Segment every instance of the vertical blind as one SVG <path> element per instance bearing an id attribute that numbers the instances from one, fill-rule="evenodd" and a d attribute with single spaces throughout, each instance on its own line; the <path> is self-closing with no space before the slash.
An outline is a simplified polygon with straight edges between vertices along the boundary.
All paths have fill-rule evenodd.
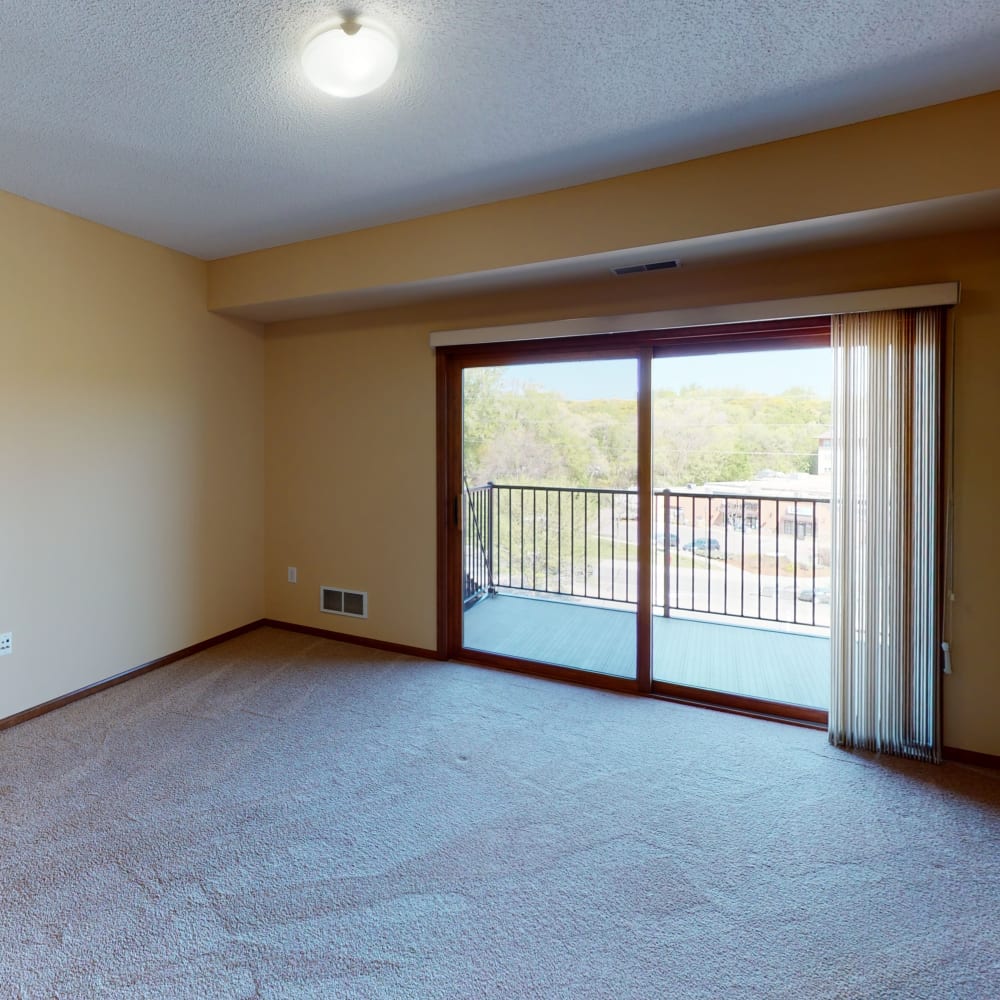
<path id="1" fill-rule="evenodd" d="M 833 584 L 832 594 L 830 739 L 833 744 L 932 760 L 940 760 L 937 593 L 940 390 L 944 313 L 940 307 L 833 316 L 830 340 L 834 355 Z"/>

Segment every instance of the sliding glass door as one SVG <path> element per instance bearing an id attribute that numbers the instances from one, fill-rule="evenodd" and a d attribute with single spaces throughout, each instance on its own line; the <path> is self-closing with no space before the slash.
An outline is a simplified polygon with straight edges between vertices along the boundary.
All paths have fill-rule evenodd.
<path id="1" fill-rule="evenodd" d="M 831 561 L 831 464 L 830 455 L 832 360 L 829 347 L 656 357 L 653 363 L 653 475 L 654 497 L 653 679 L 666 692 L 714 699 L 719 695 L 825 712 L 829 697 Z"/>
<path id="2" fill-rule="evenodd" d="M 641 568 L 638 531 L 637 363 L 633 358 L 465 367 L 461 373 L 461 473 L 458 527 L 461 538 L 461 645 L 466 651 L 626 680 L 636 678 L 636 616 Z"/>
<path id="3" fill-rule="evenodd" d="M 821 319 L 589 338 L 576 342 L 448 349 L 441 358 L 442 484 L 444 591 L 443 649 L 458 658 L 618 688 L 783 714 L 818 722 L 825 720 L 830 581 L 828 470 L 829 388 L 818 372 L 829 373 L 829 320 Z"/>

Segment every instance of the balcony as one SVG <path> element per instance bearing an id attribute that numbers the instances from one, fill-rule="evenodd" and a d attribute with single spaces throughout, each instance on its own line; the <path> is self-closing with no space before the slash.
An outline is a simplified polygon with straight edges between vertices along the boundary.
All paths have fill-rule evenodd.
<path id="1" fill-rule="evenodd" d="M 828 701 L 830 500 L 817 497 L 746 495 L 664 490 L 654 493 L 653 620 L 653 677 L 658 681 L 825 710 Z M 488 484 L 467 490 L 465 508 L 465 647 L 620 676 L 634 676 L 635 612 L 638 593 L 637 491 Z"/>

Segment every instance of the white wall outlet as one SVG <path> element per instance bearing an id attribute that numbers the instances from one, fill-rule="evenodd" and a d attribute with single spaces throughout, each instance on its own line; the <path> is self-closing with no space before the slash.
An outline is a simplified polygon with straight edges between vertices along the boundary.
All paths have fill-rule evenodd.
<path id="1" fill-rule="evenodd" d="M 0 656 L 4 655 L 8 655 L 12 653 L 12 632 L 6 632 L 4 633 L 0 633 Z"/>
<path id="2" fill-rule="evenodd" d="M 288 582 L 293 584 L 297 582 L 297 567 L 289 566 L 287 572 L 287 578 Z"/>

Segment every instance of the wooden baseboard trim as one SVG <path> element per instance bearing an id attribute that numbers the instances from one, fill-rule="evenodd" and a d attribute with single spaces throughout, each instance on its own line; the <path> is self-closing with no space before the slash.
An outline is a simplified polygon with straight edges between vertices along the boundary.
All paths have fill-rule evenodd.
<path id="1" fill-rule="evenodd" d="M 259 619 L 117 674 L 15 714 L 0 719 L 0 732 L 46 714 L 264 626 L 427 659 L 444 660 L 448 658 L 434 650 L 395 643 L 271 619 Z M 668 686 L 656 684 L 652 695 L 676 702 L 822 729 L 825 723 L 816 718 L 808 718 L 814 710 L 804 710 L 805 718 L 790 718 L 786 715 L 773 715 L 759 709 L 765 705 L 721 704 L 683 697 L 680 690 L 670 691 Z M 942 756 L 947 761 L 1000 770 L 1000 756 L 945 745 Z M 548 672 L 523 670 L 516 666 L 463 657 L 457 660 L 475 665 L 526 672 L 555 679 L 567 679 L 561 671 Z M 626 685 L 607 684 L 610 689 L 629 691 Z M 574 681 L 593 684 L 593 677 L 582 677 Z"/>
<path id="2" fill-rule="evenodd" d="M 425 659 L 441 660 L 447 659 L 434 650 L 348 634 L 311 626 L 302 625 L 271 619 L 263 619 L 259 624 L 265 626 L 342 642 Z"/>
<path id="3" fill-rule="evenodd" d="M 257 620 L 121 672 L 110 677 L 7 717 L 0 719 L 0 731 L 7 729 L 36 718 L 187 657 L 261 627 L 263 620 Z"/>
<path id="4" fill-rule="evenodd" d="M 1000 755 L 996 755 L 959 748 L 944 746 L 942 752 L 944 760 L 987 768 L 1000 770 Z"/>

